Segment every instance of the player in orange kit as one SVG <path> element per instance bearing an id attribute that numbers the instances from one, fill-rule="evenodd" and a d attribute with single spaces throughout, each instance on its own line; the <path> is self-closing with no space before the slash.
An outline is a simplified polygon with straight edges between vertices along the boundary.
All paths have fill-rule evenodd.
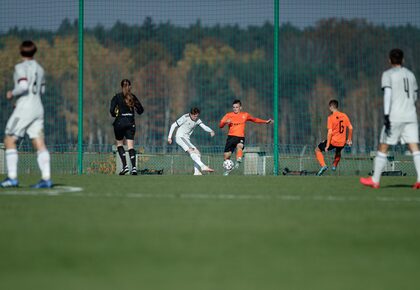
<path id="1" fill-rule="evenodd" d="M 238 168 L 242 160 L 245 138 L 245 132 L 246 122 L 249 121 L 256 123 L 260 123 L 269 124 L 274 121 L 271 119 L 265 120 L 253 117 L 253 116 L 246 112 L 242 112 L 241 101 L 237 99 L 233 101 L 233 112 L 228 113 L 222 118 L 218 127 L 222 128 L 226 125 L 228 125 L 229 129 L 225 147 L 224 152 L 224 160 L 230 159 L 232 153 L 236 150 L 236 161 L 235 168 Z M 230 171 L 225 171 L 223 175 L 228 175 Z"/>
<path id="2" fill-rule="evenodd" d="M 329 103 L 329 109 L 332 113 L 328 118 L 328 122 L 327 126 L 328 130 L 327 139 L 319 144 L 315 150 L 315 154 L 318 161 L 321 167 L 317 175 L 320 176 L 329 168 L 326 166 L 322 152 L 324 151 L 326 152 L 335 149 L 335 156 L 332 168 L 334 172 L 341 158 L 341 152 L 346 144 L 350 146 L 352 145 L 352 136 L 353 128 L 350 121 L 348 117 L 345 113 L 338 111 L 338 100 L 331 100 Z M 346 140 L 346 133 L 348 127 L 348 136 Z"/>

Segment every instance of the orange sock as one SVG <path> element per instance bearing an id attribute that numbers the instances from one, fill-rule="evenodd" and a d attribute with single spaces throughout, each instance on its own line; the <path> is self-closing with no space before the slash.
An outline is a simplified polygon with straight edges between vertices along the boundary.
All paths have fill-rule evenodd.
<path id="1" fill-rule="evenodd" d="M 315 151 L 316 157 L 321 167 L 325 166 L 326 165 L 325 162 L 324 157 L 322 153 L 323 152 L 317 151 Z"/>
<path id="2" fill-rule="evenodd" d="M 243 156 L 243 150 L 241 149 L 237 149 L 236 155 L 236 159 L 242 158 Z"/>
<path id="3" fill-rule="evenodd" d="M 334 167 L 338 167 L 337 166 L 341 158 L 341 156 L 335 156 L 333 164 Z"/>

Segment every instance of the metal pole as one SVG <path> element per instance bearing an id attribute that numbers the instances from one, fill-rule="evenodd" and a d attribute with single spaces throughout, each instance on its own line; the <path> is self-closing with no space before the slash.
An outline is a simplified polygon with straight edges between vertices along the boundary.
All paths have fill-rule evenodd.
<path id="1" fill-rule="evenodd" d="M 274 146 L 274 175 L 278 175 L 279 169 L 279 151 L 278 128 L 278 93 L 279 85 L 278 81 L 279 71 L 279 57 L 278 59 L 279 53 L 279 0 L 274 0 L 274 59 L 273 57 L 274 62 L 273 67 L 274 65 L 273 79 L 274 77 L 274 92 L 273 99 L 274 106 L 273 104 L 274 132 L 273 140 Z"/>
<path id="2" fill-rule="evenodd" d="M 78 59 L 79 63 L 78 70 L 78 170 L 79 174 L 83 174 L 83 78 L 84 58 L 83 60 L 84 54 L 84 34 L 83 30 L 84 26 L 84 0 L 79 0 L 79 8 L 78 31 Z"/>

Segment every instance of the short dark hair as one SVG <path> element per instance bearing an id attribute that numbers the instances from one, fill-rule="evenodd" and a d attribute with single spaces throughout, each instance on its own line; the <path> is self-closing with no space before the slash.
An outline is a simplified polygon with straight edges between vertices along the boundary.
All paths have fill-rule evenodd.
<path id="1" fill-rule="evenodd" d="M 199 114 L 200 113 L 200 109 L 196 107 L 192 107 L 194 108 L 191 108 L 190 112 L 192 115 Z"/>
<path id="2" fill-rule="evenodd" d="M 402 50 L 397 48 L 393 48 L 389 53 L 389 57 L 391 64 L 400 65 L 401 65 L 404 57 L 404 54 Z"/>
<path id="3" fill-rule="evenodd" d="M 339 103 L 338 102 L 338 101 L 334 99 L 329 101 L 329 106 L 333 106 L 334 108 L 338 108 Z"/>
<path id="4" fill-rule="evenodd" d="M 20 53 L 22 57 L 33 57 L 35 54 L 37 50 L 37 48 L 34 42 L 30 40 L 26 40 L 22 42 L 20 46 Z"/>
<path id="5" fill-rule="evenodd" d="M 127 85 L 131 86 L 131 81 L 127 79 L 123 79 L 121 82 L 121 87 L 125 87 L 123 86 Z"/>
<path id="6" fill-rule="evenodd" d="M 237 104 L 239 104 L 241 107 L 241 101 L 239 99 L 235 99 L 232 104 L 232 105 Z"/>

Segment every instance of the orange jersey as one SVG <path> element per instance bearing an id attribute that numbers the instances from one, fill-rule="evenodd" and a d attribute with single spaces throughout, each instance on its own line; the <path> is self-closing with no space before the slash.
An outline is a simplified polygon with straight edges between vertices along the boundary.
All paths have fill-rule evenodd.
<path id="1" fill-rule="evenodd" d="M 332 130 L 331 145 L 338 146 L 336 147 L 341 147 L 345 145 L 346 143 L 346 134 L 347 128 L 352 129 L 352 126 L 348 117 L 346 114 L 338 111 L 336 111 L 331 114 L 328 118 L 328 122 L 327 126 L 328 130 Z"/>
<path id="2" fill-rule="evenodd" d="M 219 127 L 222 128 L 226 125 L 226 121 L 230 119 L 231 123 L 228 125 L 229 127 L 228 135 L 231 136 L 244 137 L 245 135 L 245 130 L 246 122 L 249 121 L 256 123 L 265 123 L 268 121 L 262 119 L 256 118 L 246 112 L 241 112 L 237 113 L 231 112 L 225 115 L 220 122 Z"/>

